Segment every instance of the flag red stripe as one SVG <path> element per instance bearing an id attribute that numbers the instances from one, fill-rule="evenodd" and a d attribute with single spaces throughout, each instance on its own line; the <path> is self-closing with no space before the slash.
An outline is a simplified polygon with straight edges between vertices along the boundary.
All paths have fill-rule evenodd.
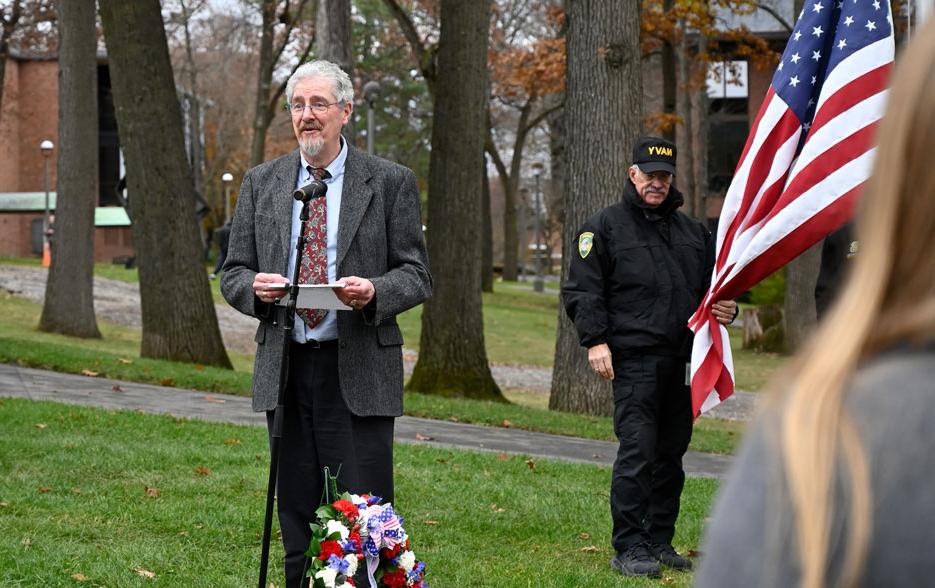
<path id="1" fill-rule="evenodd" d="M 775 95 L 775 90 L 771 84 L 766 94 L 763 99 L 758 113 L 748 134 L 748 138 L 745 144 L 743 151 L 740 156 L 734 174 L 737 174 L 742 164 L 745 160 L 758 132 L 761 121 Z"/>
<path id="2" fill-rule="evenodd" d="M 700 366 L 691 379 L 691 390 L 693 415 L 696 419 L 699 414 L 700 409 L 712 390 L 716 389 L 721 400 L 725 399 L 733 393 L 734 387 L 732 378 L 723 361 L 723 343 L 719 326 L 714 316 L 709 316 L 709 331 L 712 335 L 712 344 Z"/>
<path id="3" fill-rule="evenodd" d="M 793 202 L 804 193 L 829 176 L 844 165 L 866 153 L 871 147 L 877 125 L 875 121 L 837 143 L 834 147 L 825 151 L 800 171 L 783 192 L 772 210 L 768 211 L 767 221 L 774 217 L 787 206 Z"/>
<path id="4" fill-rule="evenodd" d="M 892 62 L 869 71 L 845 85 L 827 99 L 816 114 L 809 133 L 813 133 L 843 112 L 878 93 L 885 88 L 892 66 Z"/>
<path id="5" fill-rule="evenodd" d="M 725 235 L 724 243 L 720 249 L 716 267 L 719 271 L 723 267 L 738 229 L 746 226 L 745 221 L 754 200 L 762 185 L 766 181 L 773 163 L 776 151 L 796 133 L 800 130 L 801 123 L 792 110 L 787 110 L 779 119 L 755 155 L 749 170 L 740 207 Z M 784 183 L 786 173 L 780 181 Z"/>
<path id="6" fill-rule="evenodd" d="M 772 273 L 779 267 L 787 263 L 845 223 L 851 215 L 862 184 L 841 196 L 828 206 L 811 217 L 793 230 L 785 237 L 770 247 L 738 272 L 736 276 L 723 286 L 717 293 L 718 299 L 734 299 L 749 288 L 751 284 L 755 284 Z"/>

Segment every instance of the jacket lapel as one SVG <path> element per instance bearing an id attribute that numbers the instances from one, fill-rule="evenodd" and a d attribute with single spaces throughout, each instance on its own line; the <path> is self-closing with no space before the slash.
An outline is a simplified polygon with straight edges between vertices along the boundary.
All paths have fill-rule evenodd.
<path id="1" fill-rule="evenodd" d="M 296 149 L 286 157 L 281 159 L 276 172 L 276 179 L 270 195 L 272 202 L 271 213 L 275 219 L 281 244 L 280 250 L 286 253 L 282 266 L 286 267 L 290 249 L 290 244 L 292 217 L 293 201 L 292 195 L 294 191 L 298 177 L 299 153 Z"/>
<path id="2" fill-rule="evenodd" d="M 359 227 L 363 216 L 369 205 L 373 195 L 372 189 L 366 184 L 372 176 L 366 162 L 357 149 L 349 145 L 347 157 L 345 164 L 345 173 L 341 198 L 341 207 L 339 219 L 336 265 L 339 268 Z"/>

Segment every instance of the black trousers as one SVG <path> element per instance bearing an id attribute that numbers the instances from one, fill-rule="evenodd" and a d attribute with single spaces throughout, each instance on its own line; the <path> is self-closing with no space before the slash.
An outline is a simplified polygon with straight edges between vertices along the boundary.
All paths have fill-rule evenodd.
<path id="1" fill-rule="evenodd" d="M 685 367 L 687 359 L 681 358 L 614 353 L 614 425 L 620 446 L 613 466 L 610 501 L 613 524 L 612 545 L 619 552 L 643 541 L 671 544 L 679 511 L 681 494 L 685 477 L 681 461 L 691 439 L 692 423 L 690 389 L 685 383 Z"/>
<path id="2" fill-rule="evenodd" d="M 323 498 L 324 482 L 323 468 L 327 465 L 333 475 L 338 473 L 338 492 L 372 493 L 388 501 L 393 501 L 393 437 L 394 419 L 390 417 L 357 417 L 348 410 L 340 391 L 337 344 L 325 344 L 320 348 L 292 343 L 290 354 L 290 368 L 283 420 L 283 429 L 277 483 L 277 506 L 285 554 L 284 563 L 287 588 L 307 587 L 305 552 L 311 537 L 310 525 Z M 267 412 L 268 426 L 272 430 L 273 412 Z"/>

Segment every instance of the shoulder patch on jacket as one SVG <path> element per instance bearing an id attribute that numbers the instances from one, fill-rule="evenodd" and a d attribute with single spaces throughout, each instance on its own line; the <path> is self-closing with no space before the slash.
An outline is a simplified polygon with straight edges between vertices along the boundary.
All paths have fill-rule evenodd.
<path id="1" fill-rule="evenodd" d="M 578 250 L 580 255 L 582 259 L 586 258 L 590 252 L 593 246 L 593 240 L 594 234 L 591 232 L 584 232 L 579 236 L 578 243 Z"/>

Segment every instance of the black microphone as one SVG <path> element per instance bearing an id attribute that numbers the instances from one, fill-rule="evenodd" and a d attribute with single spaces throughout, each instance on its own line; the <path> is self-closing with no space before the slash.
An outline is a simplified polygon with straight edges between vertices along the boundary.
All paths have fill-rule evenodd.
<path id="1" fill-rule="evenodd" d="M 313 199 L 325 196 L 327 190 L 327 186 L 323 181 L 315 179 L 308 184 L 297 189 L 293 194 L 294 199 L 306 203 Z"/>

